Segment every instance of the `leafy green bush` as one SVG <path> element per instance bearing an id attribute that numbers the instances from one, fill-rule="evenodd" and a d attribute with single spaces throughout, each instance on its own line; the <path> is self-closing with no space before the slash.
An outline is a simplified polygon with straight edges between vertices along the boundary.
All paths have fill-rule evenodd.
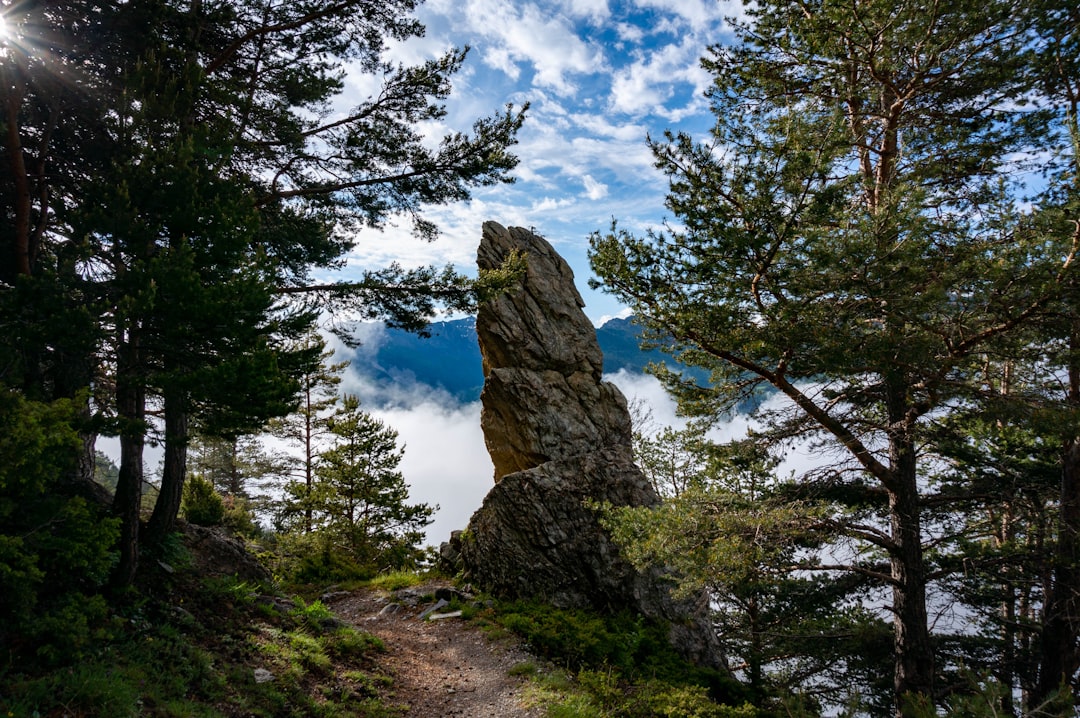
<path id="1" fill-rule="evenodd" d="M 250 504 L 247 500 L 234 496 L 222 496 L 224 510 L 221 523 L 235 534 L 255 539 L 259 537 L 263 530 L 259 524 Z"/>
<path id="2" fill-rule="evenodd" d="M 683 674 L 687 666 L 671 647 L 667 639 L 666 627 L 629 613 L 603 614 L 582 610 L 558 609 L 542 604 L 523 602 L 501 604 L 497 611 L 497 622 L 524 638 L 535 652 L 576 669 L 603 666 L 613 667 L 624 673 L 632 673 L 643 670 L 655 675 L 657 671 L 678 675 Z"/>
<path id="3" fill-rule="evenodd" d="M 81 489 L 69 479 L 82 444 L 75 429 L 77 414 L 71 401 L 59 401 L 47 404 L 27 400 L 14 393 L 0 389 L 0 642 L 0 672 L 9 663 L 25 667 L 27 660 L 56 665 L 80 658 L 96 635 L 107 628 L 105 606 L 99 592 L 116 560 L 114 545 L 118 536 L 118 521 L 106 515 L 105 509 L 79 494 Z"/>
<path id="4" fill-rule="evenodd" d="M 95 640 L 106 636 L 108 632 L 108 607 L 104 597 L 97 594 L 87 595 L 77 591 L 70 591 L 44 605 L 26 625 L 28 635 L 34 643 L 36 656 L 47 665 L 65 664 L 84 655 Z"/>
<path id="5" fill-rule="evenodd" d="M 224 500 L 215 490 L 210 481 L 198 475 L 193 475 L 188 480 L 184 488 L 182 506 L 186 519 L 191 523 L 204 526 L 214 526 L 221 525 L 225 517 L 225 507 Z"/>
<path id="6" fill-rule="evenodd" d="M 14 693 L 8 704 L 0 697 L 0 709 L 7 709 L 6 715 L 21 716 L 34 716 L 53 707 L 62 706 L 66 715 L 97 715 L 130 716 L 138 714 L 139 693 L 138 686 L 126 680 L 119 680 L 112 667 L 96 662 L 76 663 L 69 669 L 48 674 L 39 679 L 13 683 L 10 687 Z"/>
<path id="7" fill-rule="evenodd" d="M 702 687 L 682 685 L 677 686 L 661 683 L 651 685 L 639 694 L 638 701 L 640 715 L 667 718 L 754 718 L 759 715 L 758 710 L 748 703 L 737 706 L 720 705 L 710 699 L 706 690 Z"/>
<path id="8" fill-rule="evenodd" d="M 326 584 L 356 580 L 370 580 L 375 574 L 375 569 L 368 567 L 364 567 L 356 563 L 343 553 L 337 551 L 325 544 L 322 549 L 312 554 L 302 557 L 291 578 L 297 583 L 318 584 Z"/>
<path id="9" fill-rule="evenodd" d="M 569 697 L 565 701 L 544 699 L 544 705 L 555 706 L 548 715 L 617 716 L 651 718 L 655 716 L 697 718 L 748 718 L 758 714 L 747 703 L 747 690 L 730 677 L 717 671 L 692 665 L 679 656 L 669 642 L 667 626 L 628 612 L 607 614 L 584 610 L 558 609 L 545 604 L 520 601 L 496 604 L 495 619 L 498 624 L 522 637 L 535 653 L 578 673 L 572 689 L 546 689 Z"/>
<path id="10" fill-rule="evenodd" d="M 692 685 L 677 685 L 669 682 L 652 680 L 634 683 L 623 680 L 615 669 L 580 670 L 575 677 L 559 670 L 536 676 L 526 690 L 527 702 L 533 706 L 544 706 L 546 718 L 762 718 L 760 711 L 748 703 L 735 706 L 721 704 L 713 701 L 705 687 Z"/>

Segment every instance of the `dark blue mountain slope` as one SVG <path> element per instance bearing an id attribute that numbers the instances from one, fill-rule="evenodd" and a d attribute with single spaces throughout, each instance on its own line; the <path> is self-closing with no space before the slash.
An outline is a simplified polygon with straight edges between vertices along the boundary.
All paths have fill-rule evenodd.
<path id="1" fill-rule="evenodd" d="M 475 318 L 433 323 L 429 328 L 430 336 L 422 337 L 400 330 L 386 329 L 371 346 L 362 347 L 353 359 L 350 369 L 381 388 L 395 385 L 410 389 L 425 386 L 443 390 L 462 403 L 478 400 L 483 384 L 481 359 L 476 337 Z M 611 319 L 596 331 L 603 355 L 605 373 L 615 373 L 622 370 L 641 374 L 650 363 L 672 361 L 671 357 L 658 350 L 642 351 L 639 346 L 641 329 L 629 319 Z"/>

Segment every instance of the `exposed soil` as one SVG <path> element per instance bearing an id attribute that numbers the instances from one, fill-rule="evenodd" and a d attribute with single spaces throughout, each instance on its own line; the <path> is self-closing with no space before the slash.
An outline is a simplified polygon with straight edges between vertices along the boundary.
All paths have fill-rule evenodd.
<path id="1" fill-rule="evenodd" d="M 543 714 L 539 707 L 527 708 L 523 701 L 524 679 L 510 675 L 510 668 L 534 660 L 514 638 L 491 639 L 476 625 L 457 617 L 420 619 L 422 612 L 432 606 L 435 589 L 450 586 L 444 583 L 428 583 L 391 594 L 384 591 L 366 590 L 327 597 L 327 605 L 340 619 L 378 637 L 385 643 L 386 653 L 376 660 L 393 681 L 385 702 L 405 707 L 405 718 L 440 718 L 454 716 L 469 718 L 539 718 Z"/>

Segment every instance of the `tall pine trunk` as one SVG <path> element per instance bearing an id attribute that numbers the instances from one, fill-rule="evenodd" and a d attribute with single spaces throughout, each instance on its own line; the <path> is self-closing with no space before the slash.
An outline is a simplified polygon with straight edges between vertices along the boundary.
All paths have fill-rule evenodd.
<path id="1" fill-rule="evenodd" d="M 1069 685 L 1080 666 L 1077 645 L 1080 634 L 1080 439 L 1073 439 L 1066 444 L 1063 460 L 1058 521 L 1058 541 L 1052 557 L 1052 584 L 1045 601 L 1041 638 L 1039 681 L 1031 700 L 1032 707 L 1040 706 L 1052 697 L 1060 687 Z"/>
<path id="2" fill-rule="evenodd" d="M 1000 708 L 1004 715 L 1011 716 L 1015 714 L 1013 697 L 1011 687 L 1017 684 L 1017 659 L 1018 593 L 1012 577 L 1013 569 L 1006 565 L 999 568 L 1001 598 L 999 607 L 1001 651 L 999 663 L 993 674 L 1002 686 L 1010 687 L 1001 697 Z M 997 532 L 994 538 L 995 548 L 1001 550 L 1011 544 L 1014 538 L 1012 500 L 1011 496 L 1000 516 L 996 518 Z M 992 515 L 991 520 L 996 520 Z"/>
<path id="3" fill-rule="evenodd" d="M 1040 635 L 1040 662 L 1039 679 L 1031 700 L 1031 707 L 1038 707 L 1047 701 L 1064 685 L 1069 685 L 1080 666 L 1080 651 L 1077 646 L 1080 639 L 1080 437 L 1073 436 L 1065 441 L 1063 452 L 1057 523 L 1057 542 L 1052 557 L 1051 584 L 1045 599 L 1043 620 Z M 1069 378 L 1068 404 L 1073 408 L 1080 407 L 1080 361 L 1076 358 L 1080 349 L 1080 327 L 1074 327 L 1070 341 L 1071 357 L 1068 368 Z"/>
<path id="4" fill-rule="evenodd" d="M 119 549 L 120 559 L 113 576 L 113 584 L 119 588 L 133 583 L 138 566 L 140 518 L 143 478 L 143 454 L 145 430 L 145 387 L 140 377 L 141 353 L 137 328 L 131 327 L 126 339 L 121 339 L 119 348 L 116 384 L 117 415 L 121 423 L 119 476 L 112 511 L 122 520 Z"/>
<path id="5" fill-rule="evenodd" d="M 173 530 L 181 504 L 186 472 L 187 453 L 189 437 L 189 420 L 184 393 L 176 390 L 166 392 L 164 399 L 164 421 L 165 437 L 161 487 L 146 532 L 146 542 L 159 543 Z"/>
<path id="6" fill-rule="evenodd" d="M 915 444 L 906 401 L 907 385 L 901 376 L 886 379 L 890 476 L 885 483 L 889 498 L 890 525 L 893 549 L 890 553 L 890 569 L 893 582 L 894 646 L 894 692 L 897 717 L 903 715 L 905 704 L 921 697 L 932 701 L 934 694 L 934 650 L 930 636 L 926 605 L 927 573 L 922 543 L 921 508 Z"/>
<path id="7" fill-rule="evenodd" d="M 304 532 L 310 534 L 313 529 L 313 522 L 314 514 L 311 501 L 314 485 L 314 440 L 315 422 L 313 402 L 312 403 L 313 381 L 311 376 L 305 376 L 304 399 L 305 403 L 304 412 L 304 466 L 305 482 L 304 507 Z"/>
<path id="8" fill-rule="evenodd" d="M 891 528 L 896 547 L 889 559 L 893 581 L 894 643 L 895 654 L 894 687 L 898 716 L 903 714 L 902 707 L 911 699 L 922 696 L 932 700 L 934 693 L 934 650 L 930 636 L 926 605 L 926 590 L 927 574 L 921 539 L 920 504 L 914 471 L 907 475 L 898 477 L 896 490 L 889 492 Z"/>

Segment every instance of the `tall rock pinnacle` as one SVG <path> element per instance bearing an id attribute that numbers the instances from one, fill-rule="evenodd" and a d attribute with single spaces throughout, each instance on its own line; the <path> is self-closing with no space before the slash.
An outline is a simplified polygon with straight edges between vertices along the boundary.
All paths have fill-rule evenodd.
<path id="1" fill-rule="evenodd" d="M 703 666 L 723 666 L 717 638 L 709 625 L 704 596 L 695 601 L 673 601 L 660 571 L 640 573 L 622 558 L 587 502 L 608 502 L 615 506 L 655 506 L 661 501 L 633 460 L 630 419 L 625 399 L 615 386 L 602 380 L 602 355 L 568 265 L 545 239 L 527 230 L 485 222 L 477 259 L 480 268 L 497 268 L 513 250 L 526 254 L 527 272 L 521 286 L 484 305 L 476 318 L 485 376 L 481 420 L 486 443 L 495 467 L 495 484 L 463 535 L 456 537 L 444 555 L 456 555 L 467 578 L 490 593 L 513 598 L 539 598 L 560 607 L 588 607 L 604 611 L 630 609 L 652 619 L 670 622 L 672 644 L 688 659 Z"/>
<path id="2" fill-rule="evenodd" d="M 527 255 L 527 275 L 520 289 L 502 295 L 480 308 L 476 324 L 483 362 L 484 376 L 482 427 L 495 470 L 495 479 L 551 461 L 589 453 L 605 447 L 623 449 L 630 460 L 631 427 L 625 399 L 615 386 L 601 381 L 602 356 L 594 328 L 582 310 L 584 304 L 574 284 L 572 270 L 545 239 L 518 227 L 507 229 L 493 222 L 486 222 L 478 255 L 479 267 L 496 269 L 513 250 Z"/>

